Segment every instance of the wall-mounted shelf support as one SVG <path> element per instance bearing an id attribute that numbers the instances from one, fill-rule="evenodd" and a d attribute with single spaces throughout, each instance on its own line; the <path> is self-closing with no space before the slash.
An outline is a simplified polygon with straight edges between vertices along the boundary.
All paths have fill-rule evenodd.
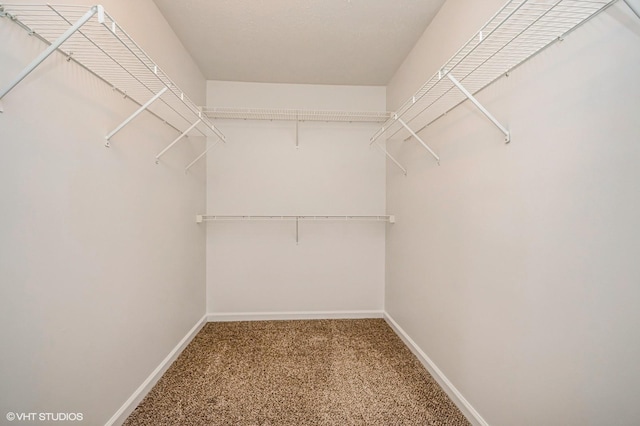
<path id="1" fill-rule="evenodd" d="M 199 124 L 202 120 L 203 119 L 198 119 L 197 121 L 193 123 L 190 127 L 183 132 L 172 142 L 165 148 L 159 153 L 156 156 L 156 164 L 158 164 L 160 158 L 178 142 L 184 137 Z"/>
<path id="2" fill-rule="evenodd" d="M 160 98 L 169 88 L 165 86 L 149 100 L 139 108 L 116 128 L 108 134 L 105 138 L 107 141 L 105 145 L 108 147 L 110 146 L 110 139 L 127 125 L 140 114 L 144 111 L 151 106 L 151 104 Z"/>
<path id="3" fill-rule="evenodd" d="M 75 33 L 97 13 L 99 23 L 104 23 L 104 10 L 102 6 L 94 6 L 88 11 L 58 38 L 26 67 L 0 92 L 0 112 L 4 111 L 1 101 L 4 96 L 8 93 L 42 63 L 47 58 Z M 3 11 L 3 16 L 6 16 L 6 12 Z"/>
<path id="4" fill-rule="evenodd" d="M 205 149 L 206 150 L 202 153 L 188 165 L 185 169 L 185 173 L 202 158 L 214 147 L 216 146 L 219 141 L 226 143 L 226 137 L 213 125 L 211 125 L 211 128 L 214 133 L 214 134 L 220 139 L 215 141 L 215 142 Z"/>
<path id="5" fill-rule="evenodd" d="M 319 216 L 315 215 L 288 215 L 284 216 L 280 215 L 267 216 L 263 215 L 224 215 L 220 216 L 216 215 L 196 215 L 196 223 L 200 223 L 212 221 L 295 221 L 296 243 L 299 244 L 299 225 L 301 221 L 354 221 L 377 222 L 387 222 L 393 225 L 396 221 L 395 216 L 391 215 L 323 215 Z"/>
<path id="6" fill-rule="evenodd" d="M 421 145 L 437 160 L 438 166 L 440 163 L 440 159 L 438 155 L 416 134 L 401 118 L 397 118 L 398 122 L 417 140 L 418 140 Z"/>
<path id="7" fill-rule="evenodd" d="M 203 152 L 194 159 L 190 164 L 186 166 L 185 171 L 185 173 L 189 171 L 190 168 L 194 165 L 201 159 L 213 148 L 217 145 L 219 141 L 216 141 L 210 145 L 206 148 L 204 152 Z"/>
<path id="8" fill-rule="evenodd" d="M 387 150 L 380 145 L 376 140 L 374 143 L 376 147 L 384 153 L 398 168 L 400 168 L 405 176 L 407 175 L 407 171 L 394 157 L 389 154 Z"/>
<path id="9" fill-rule="evenodd" d="M 488 110 L 466 89 L 450 72 L 446 72 L 446 77 L 471 101 L 492 123 L 505 135 L 505 139 L 506 143 L 510 143 L 510 133 Z"/>

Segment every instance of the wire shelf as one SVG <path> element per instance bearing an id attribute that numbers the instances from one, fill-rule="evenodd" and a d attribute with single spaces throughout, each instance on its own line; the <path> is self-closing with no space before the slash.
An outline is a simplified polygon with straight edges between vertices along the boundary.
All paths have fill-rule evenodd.
<path id="1" fill-rule="evenodd" d="M 196 218 L 196 223 L 211 222 L 230 222 L 253 221 L 285 221 L 295 223 L 295 240 L 297 245 L 299 242 L 299 223 L 305 221 L 330 221 L 334 222 L 339 221 L 352 221 L 386 223 L 394 224 L 396 221 L 395 216 L 391 215 L 198 215 Z"/>
<path id="2" fill-rule="evenodd" d="M 400 133 L 403 138 L 414 136 L 430 124 L 501 77 L 554 42 L 558 40 L 616 1 L 617 0 L 511 0 L 503 7 L 409 99 L 397 110 L 371 138 L 371 144 L 384 134 L 388 140 Z M 505 128 L 501 129 L 509 142 L 509 135 Z M 499 128 L 498 124 L 487 112 L 483 111 Z M 472 96 L 466 96 L 461 86 Z M 408 125 L 417 130 L 411 130 Z"/>
<path id="3" fill-rule="evenodd" d="M 395 217 L 390 215 L 198 215 L 195 220 L 199 223 L 210 221 L 358 221 L 381 222 L 386 222 L 395 223 Z"/>
<path id="4" fill-rule="evenodd" d="M 336 122 L 366 122 L 383 123 L 389 119 L 392 113 L 386 112 L 356 111 L 334 111 L 312 110 L 280 109 L 264 109 L 252 108 L 248 109 L 240 108 L 225 108 L 217 107 L 215 108 L 204 108 L 203 111 L 209 118 L 214 119 L 268 120 L 297 121 L 313 121 Z"/>
<path id="5" fill-rule="evenodd" d="M 224 140 L 224 135 L 214 126 L 195 104 L 142 49 L 100 5 L 89 9 L 82 6 L 52 5 L 0 4 L 0 15 L 10 19 L 32 34 L 51 46 L 55 44 L 68 31 L 90 13 L 93 12 L 89 19 L 58 46 L 57 50 L 95 75 L 128 98 L 142 106 L 165 89 L 165 92 L 152 103 L 146 109 L 180 132 L 197 122 L 195 129 L 203 135 L 215 135 Z"/>

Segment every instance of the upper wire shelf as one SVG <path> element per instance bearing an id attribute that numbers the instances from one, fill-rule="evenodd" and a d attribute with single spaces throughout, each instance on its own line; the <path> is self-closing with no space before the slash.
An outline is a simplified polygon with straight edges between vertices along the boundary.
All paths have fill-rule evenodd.
<path id="1" fill-rule="evenodd" d="M 196 215 L 196 222 L 199 223 L 210 221 L 298 221 L 361 221 L 386 222 L 395 223 L 395 216 L 391 215 Z"/>
<path id="2" fill-rule="evenodd" d="M 131 120 L 143 110 L 147 110 L 177 130 L 182 138 L 189 131 L 194 130 L 205 136 L 214 135 L 223 140 L 224 136 L 202 112 L 198 106 L 190 99 L 101 6 L 94 6 L 89 9 L 85 6 L 17 4 L 4 4 L 0 5 L 0 17 L 6 17 L 15 22 L 30 33 L 49 45 L 48 49 L 43 53 L 0 93 L 0 99 L 4 96 L 54 51 L 59 51 L 70 60 L 77 63 L 108 84 L 114 89 L 139 105 L 140 109 L 120 126 L 106 136 L 107 142 Z"/>
<path id="3" fill-rule="evenodd" d="M 384 134 L 388 140 L 400 133 L 402 138 L 415 137 L 439 162 L 439 158 L 417 135 L 420 131 L 469 98 L 481 111 L 504 134 L 506 142 L 510 141 L 510 132 L 478 102 L 474 95 L 531 57 L 558 40 L 616 1 L 612 0 L 511 0 L 504 6 L 429 79 L 416 93 L 400 106 L 371 138 L 372 144 Z M 390 158 L 400 167 L 399 163 L 387 153 Z"/>
<path id="4" fill-rule="evenodd" d="M 388 120 L 392 113 L 387 112 L 359 111 L 339 111 L 317 110 L 277 109 L 255 108 L 243 108 L 209 107 L 202 110 L 210 119 L 233 119 L 254 120 L 309 121 L 340 122 L 367 122 L 382 123 Z"/>

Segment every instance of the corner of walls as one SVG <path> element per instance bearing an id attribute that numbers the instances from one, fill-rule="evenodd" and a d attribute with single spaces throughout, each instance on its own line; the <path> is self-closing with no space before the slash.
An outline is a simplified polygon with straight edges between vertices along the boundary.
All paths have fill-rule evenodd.
<path id="1" fill-rule="evenodd" d="M 469 402 L 465 398 L 438 367 L 393 318 L 389 313 L 385 312 L 383 317 L 388 324 L 407 346 L 426 369 L 470 422 L 475 426 L 488 426 L 488 424 Z"/>
<path id="2" fill-rule="evenodd" d="M 105 426 L 114 426 L 123 424 L 127 418 L 155 385 L 162 376 L 204 326 L 208 322 L 206 314 L 196 323 L 151 373 L 124 403 L 105 424 Z"/>

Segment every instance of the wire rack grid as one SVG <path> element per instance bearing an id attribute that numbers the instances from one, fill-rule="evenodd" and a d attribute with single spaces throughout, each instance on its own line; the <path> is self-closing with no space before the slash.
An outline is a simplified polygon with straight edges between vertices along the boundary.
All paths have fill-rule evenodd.
<path id="1" fill-rule="evenodd" d="M 203 111 L 210 119 L 232 119 L 255 120 L 308 121 L 341 122 L 365 122 L 382 123 L 388 120 L 392 113 L 387 112 L 359 111 L 339 111 L 317 110 L 277 109 L 255 108 L 230 108 L 216 107 L 214 108 L 204 108 Z"/>
<path id="2" fill-rule="evenodd" d="M 362 221 L 385 222 L 394 221 L 393 216 L 385 215 L 200 215 L 196 217 L 198 222 L 217 221 L 303 221 Z"/>
<path id="3" fill-rule="evenodd" d="M 389 140 L 402 131 L 403 137 L 408 137 L 412 134 L 407 132 L 401 121 L 416 128 L 418 123 L 423 125 L 414 132 L 419 132 L 466 100 L 467 98 L 447 76 L 449 74 L 460 82 L 471 94 L 475 94 L 512 70 L 554 42 L 560 39 L 617 0 L 511 0 L 503 7 L 465 44 L 410 98 L 397 110 L 371 138 L 372 143 L 384 134 Z"/>
<path id="4" fill-rule="evenodd" d="M 146 109 L 181 132 L 197 121 L 201 120 L 195 128 L 203 135 L 216 135 L 224 140 L 221 133 L 189 98 L 122 28 L 111 15 L 103 11 L 103 20 L 95 17 L 89 20 L 67 39 L 57 50 L 110 85 L 113 89 L 118 91 L 141 106 L 166 87 L 166 93 Z M 50 45 L 88 12 L 87 7 L 66 5 L 0 4 L 0 13 Z"/>

